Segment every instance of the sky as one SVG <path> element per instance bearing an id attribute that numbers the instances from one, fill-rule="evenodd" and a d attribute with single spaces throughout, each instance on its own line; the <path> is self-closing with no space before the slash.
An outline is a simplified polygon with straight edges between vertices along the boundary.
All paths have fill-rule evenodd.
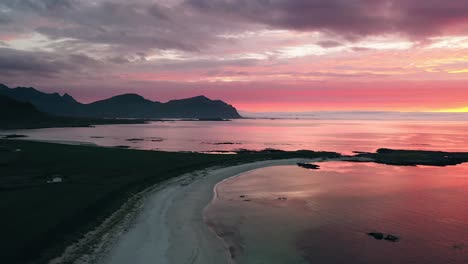
<path id="1" fill-rule="evenodd" d="M 0 0 L 0 82 L 12 86 L 32 86 L 47 92 L 69 93 L 82 102 L 90 102 L 123 93 L 137 93 L 151 100 L 163 101 L 201 95 L 226 101 L 241 110 L 255 112 L 347 111 L 468 111 L 468 0 L 215 0 L 7 0 Z"/>

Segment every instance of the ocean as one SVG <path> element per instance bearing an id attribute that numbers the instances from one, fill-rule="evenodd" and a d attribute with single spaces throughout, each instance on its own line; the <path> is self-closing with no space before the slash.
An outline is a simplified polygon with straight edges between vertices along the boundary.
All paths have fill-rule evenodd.
<path id="1" fill-rule="evenodd" d="M 125 146 L 136 149 L 171 151 L 223 152 L 239 149 L 259 150 L 267 148 L 286 150 L 297 150 L 304 149 L 322 151 L 334 151 L 347 154 L 357 151 L 374 151 L 379 148 L 410 149 L 456 151 L 468 151 L 468 121 L 454 120 L 450 121 L 438 120 L 401 120 L 369 120 L 347 119 L 243 119 L 228 121 L 180 121 L 152 122 L 148 124 L 126 125 L 106 125 L 87 128 L 55 128 L 28 130 L 4 131 L 0 134 L 9 134 L 14 133 L 28 135 L 27 139 L 36 140 L 95 144 L 101 146 Z"/>
<path id="2" fill-rule="evenodd" d="M 320 170 L 308 170 L 295 166 L 281 166 L 262 168 L 225 180 L 216 186 L 214 199 L 203 212 L 206 222 L 227 245 L 235 261 L 240 264 L 274 263 L 342 263 L 365 264 L 383 263 L 468 264 L 468 164 L 443 167 L 419 166 L 415 167 L 333 161 L 319 163 Z M 171 151 L 191 151 L 213 153 L 229 153 L 239 149 L 260 150 L 264 149 L 333 151 L 348 154 L 358 151 L 372 152 L 380 148 L 452 151 L 468 151 L 468 122 L 459 115 L 454 118 L 443 118 L 439 115 L 421 115 L 417 116 L 369 114 L 362 116 L 328 114 L 317 118 L 292 117 L 249 119 L 226 121 L 170 121 L 131 125 L 106 125 L 87 128 L 55 128 L 28 130 L 4 131 L 0 134 L 27 134 L 26 139 L 81 144 L 92 144 L 109 147 L 124 146 L 135 149 Z M 400 238 L 397 242 L 374 239 L 368 232 L 389 234 Z"/>
<path id="3" fill-rule="evenodd" d="M 445 264 L 468 264 L 468 168 L 466 164 L 448 167 L 406 166 L 391 166 L 372 163 L 322 162 L 320 170 L 309 170 L 294 166 L 282 166 L 262 168 L 225 180 L 216 186 L 216 196 L 204 212 L 205 220 L 228 245 L 236 263 L 277 263 L 376 264 L 404 263 Z M 369 232 L 379 232 L 396 236 L 399 240 L 394 242 L 369 236 Z"/>

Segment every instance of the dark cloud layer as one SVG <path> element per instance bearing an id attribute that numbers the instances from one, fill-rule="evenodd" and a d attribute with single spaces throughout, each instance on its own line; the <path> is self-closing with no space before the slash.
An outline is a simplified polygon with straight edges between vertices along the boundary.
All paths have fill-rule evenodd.
<path id="1" fill-rule="evenodd" d="M 440 34 L 446 30 L 461 26 L 467 29 L 468 15 L 468 0 L 451 1 L 439 0 L 424 0 L 420 1 L 414 0 L 410 1 L 404 0 L 240 0 L 236 1 L 228 0 L 188 0 L 186 4 L 201 11 L 221 14 L 232 19 L 244 19 L 256 23 L 268 25 L 274 28 L 281 28 L 297 30 L 307 30 L 328 32 L 349 38 L 353 38 L 371 35 L 379 35 L 389 33 L 401 33 L 412 38 L 417 38 Z"/>
<path id="2" fill-rule="evenodd" d="M 331 48 L 340 46 L 344 45 L 340 42 L 331 40 L 322 40 L 324 41 L 320 41 L 316 43 L 318 45 L 324 48 Z"/>
<path id="3" fill-rule="evenodd" d="M 86 82 L 91 86 L 102 84 L 97 82 L 92 83 L 93 78 L 114 83 L 125 82 L 128 78 L 155 80 L 166 75 L 166 80 L 180 81 L 180 77 L 190 72 L 197 79 L 197 73 L 207 73 L 205 77 L 230 76 L 260 78 L 283 73 L 295 77 L 340 78 L 382 76 L 371 71 L 362 73 L 348 72 L 330 67 L 326 73 L 314 70 L 304 73 L 303 69 L 296 70 L 288 68 L 309 68 L 321 62 L 320 55 L 327 56 L 333 52 L 360 52 L 359 57 L 378 50 L 377 41 L 409 42 L 400 49 L 428 47 L 427 43 L 439 41 L 430 37 L 457 35 L 468 36 L 468 0 L 230 0 L 14 0 L 0 0 L 0 78 L 21 84 L 24 79 L 47 78 L 52 82 L 57 79 Z M 456 71 L 466 69 L 465 65 L 452 65 Z M 385 36 L 374 41 L 368 36 Z"/>
<path id="4" fill-rule="evenodd" d="M 14 0 L 3 0 L 2 3 L 5 7 L 21 10 L 28 10 L 38 12 L 58 10 L 65 8 L 70 8 L 74 5 L 72 0 L 20 0 L 22 1 Z"/>
<path id="5" fill-rule="evenodd" d="M 413 39 L 419 39 L 468 29 L 468 0 L 447 1 L 439 0 L 314 0 L 188 0 L 167 5 L 156 1 L 127 1 L 115 0 L 97 1 L 59 0 L 2 0 L 0 4 L 0 8 L 9 11 L 0 13 L 0 25 L 4 25 L 3 31 L 13 31 L 7 25 L 23 32 L 38 32 L 53 39 L 69 38 L 85 42 L 113 45 L 124 51 L 132 51 L 152 49 L 174 49 L 195 52 L 202 52 L 223 40 L 216 35 L 231 32 L 239 32 L 251 29 L 256 26 L 264 26 L 274 29 L 287 29 L 299 31 L 317 31 L 352 40 L 367 36 L 391 33 L 399 33 Z M 331 42 L 324 42 L 322 47 L 333 47 Z"/>
<path id="6" fill-rule="evenodd" d="M 152 1 L 98 1 L 91 3 L 86 1 L 68 0 L 27 0 L 23 1 L 8 0 L 0 3 L 0 7 L 10 10 L 0 20 L 10 21 L 10 26 L 27 28 L 31 31 L 37 32 L 54 39 L 69 38 L 89 43 L 108 44 L 127 51 L 135 51 L 143 49 L 174 49 L 188 51 L 198 51 L 215 41 L 215 33 L 225 31 L 223 19 L 219 17 L 211 17 L 201 14 L 194 14 L 184 6 L 178 5 L 169 7 Z M 28 21 L 41 21 L 35 24 L 22 22 L 27 15 Z"/>
<path id="7" fill-rule="evenodd" d="M 0 76 L 16 75 L 43 76 L 47 76 L 51 77 L 65 71 L 71 71 L 78 73 L 83 68 L 89 68 L 95 66 L 98 62 L 84 55 L 75 54 L 66 56 L 57 56 L 53 54 L 42 52 L 19 51 L 14 49 L 6 48 L 0 48 Z"/>

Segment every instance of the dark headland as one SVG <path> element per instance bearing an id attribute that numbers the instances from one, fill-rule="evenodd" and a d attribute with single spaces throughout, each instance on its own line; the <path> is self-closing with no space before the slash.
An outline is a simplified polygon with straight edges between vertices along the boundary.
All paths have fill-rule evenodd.
<path id="1" fill-rule="evenodd" d="M 75 117 L 56 116 L 39 111 L 35 106 L 27 102 L 21 102 L 6 96 L 0 95 L 0 129 L 30 129 L 56 127 L 88 127 L 94 125 L 117 124 L 139 124 L 147 122 L 141 119 L 111 119 L 97 118 Z"/>
<path id="2" fill-rule="evenodd" d="M 84 118 L 190 118 L 206 120 L 217 120 L 242 118 L 234 107 L 220 100 L 212 100 L 204 96 L 198 96 L 190 98 L 177 100 L 173 100 L 163 103 L 149 100 L 137 94 L 127 94 L 119 95 L 106 99 L 87 104 L 81 103 L 68 94 L 60 95 L 57 93 L 45 93 L 31 87 L 24 87 L 10 88 L 0 83 L 0 94 L 21 102 L 29 103 L 36 107 L 39 111 L 55 116 L 77 117 Z"/>

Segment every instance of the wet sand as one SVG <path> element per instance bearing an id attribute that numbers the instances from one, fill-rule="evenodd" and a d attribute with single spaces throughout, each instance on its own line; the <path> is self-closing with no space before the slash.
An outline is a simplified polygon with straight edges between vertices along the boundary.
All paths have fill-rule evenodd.
<path id="1" fill-rule="evenodd" d="M 230 254 L 224 243 L 205 223 L 203 217 L 203 211 L 213 198 L 213 189 L 215 185 L 225 179 L 256 169 L 269 166 L 290 165 L 299 162 L 308 162 L 312 160 L 296 159 L 288 159 L 286 160 L 264 161 L 245 164 L 224 168 L 208 170 L 183 176 L 169 184 L 162 189 L 153 193 L 146 198 L 140 212 L 130 228 L 117 239 L 104 256 L 99 257 L 99 263 L 159 263 L 163 264 L 176 263 L 196 263 L 205 264 L 214 263 L 218 264 L 227 263 L 232 263 Z"/>

